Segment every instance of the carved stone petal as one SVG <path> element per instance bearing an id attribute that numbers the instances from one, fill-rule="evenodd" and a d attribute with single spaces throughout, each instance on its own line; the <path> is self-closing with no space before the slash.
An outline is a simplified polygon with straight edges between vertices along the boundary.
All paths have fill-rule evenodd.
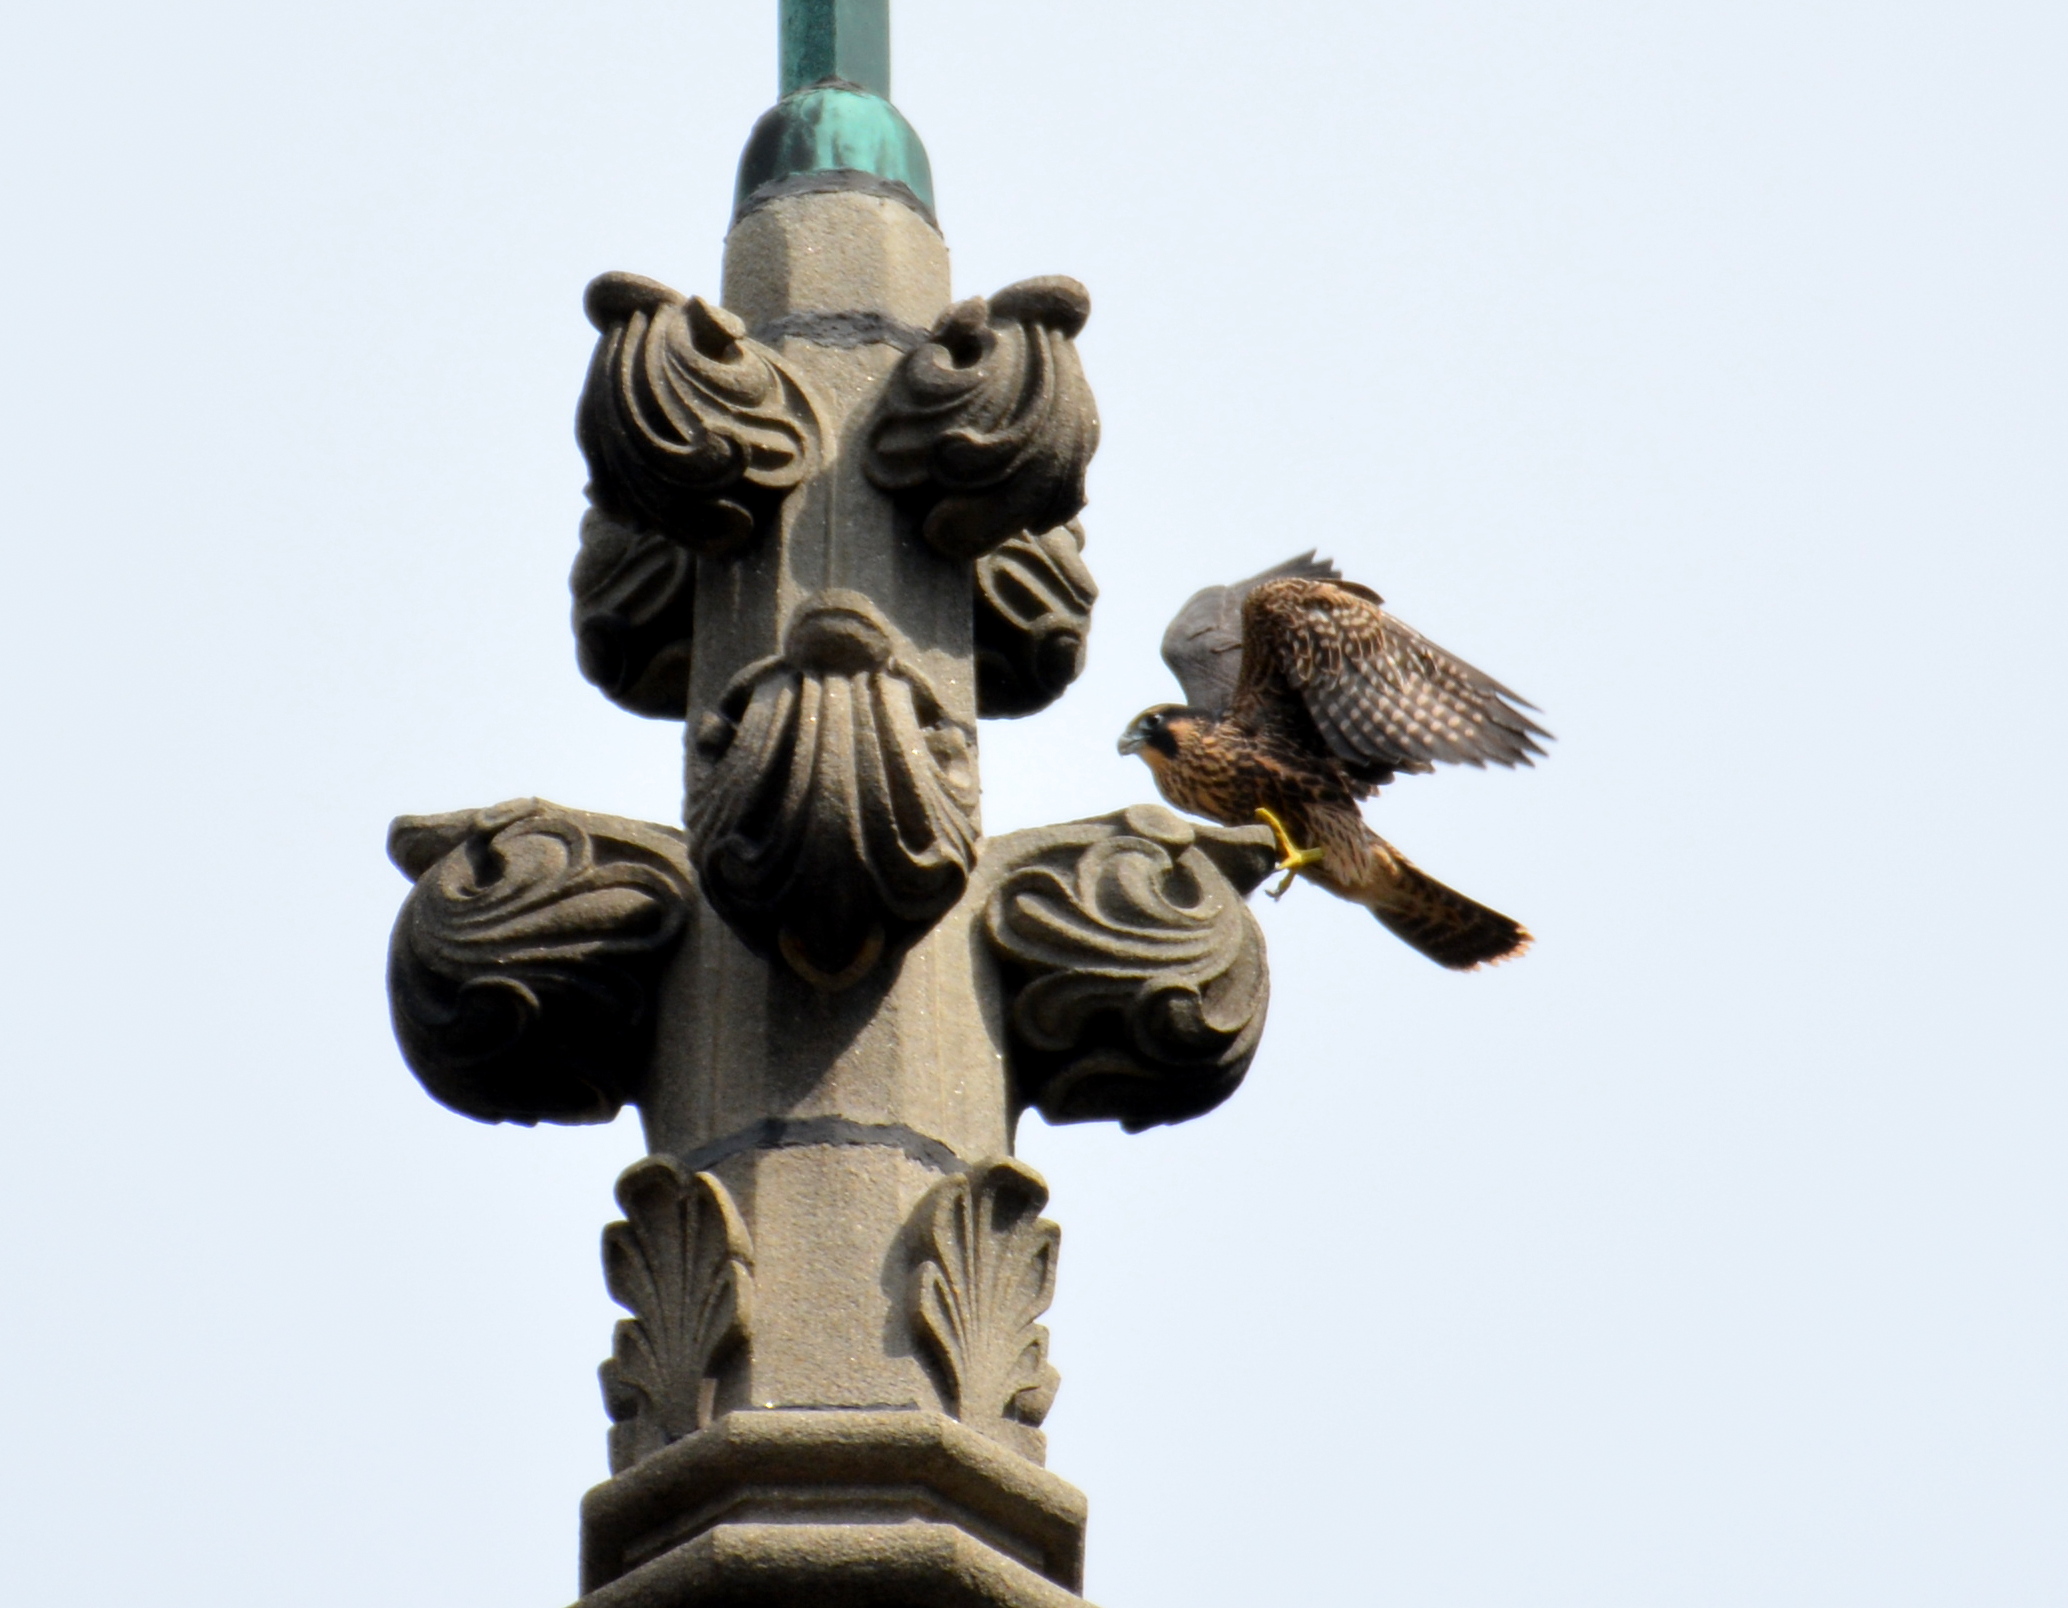
<path id="1" fill-rule="evenodd" d="M 866 469 L 872 482 L 910 506 L 928 543 L 949 557 L 976 558 L 1021 532 L 1045 532 L 1072 520 L 1085 506 L 1084 476 L 1098 443 L 1100 421 L 1073 342 L 1089 314 L 1089 295 L 1076 280 L 1055 276 L 1020 282 L 988 301 L 976 297 L 950 308 L 935 325 L 926 343 L 909 352 L 888 380 L 872 431 Z"/>
<path id="2" fill-rule="evenodd" d="M 654 990 L 660 971 L 685 932 L 693 887 L 679 833 L 524 798 L 484 810 L 397 819 L 390 828 L 390 858 L 417 882 L 395 923 L 389 962 L 390 1009 L 402 1054 L 430 1094 L 456 1111 L 487 1121 L 583 1123 L 608 1120 L 638 1091 L 652 1038 Z"/>
<path id="3" fill-rule="evenodd" d="M 915 1329 L 943 1376 L 956 1418 L 1035 1461 L 1042 1461 L 1044 1446 L 1038 1429 L 1051 1407 L 1061 1378 L 1047 1360 L 1048 1330 L 1036 1321 L 1053 1301 L 1061 1228 L 1039 1216 L 1048 1199 L 1047 1185 L 1034 1170 L 1014 1158 L 996 1158 L 941 1183 L 922 1201 L 915 1218 L 920 1246 L 910 1295 Z"/>
<path id="4" fill-rule="evenodd" d="M 626 1170 L 617 1184 L 617 1200 L 627 1219 L 604 1229 L 603 1252 L 606 1286 L 614 1299 L 633 1314 L 615 1328 L 613 1355 L 598 1371 L 611 1417 L 610 1460 L 615 1474 L 671 1443 L 710 1425 L 714 1415 L 718 1371 L 752 1338 L 754 1248 L 743 1219 L 724 1183 L 708 1171 L 690 1175 L 669 1155 L 651 1155 Z"/>
<path id="5" fill-rule="evenodd" d="M 685 719 L 692 644 L 696 559 L 687 548 L 652 531 L 637 529 L 592 508 L 581 523 L 581 547 L 570 578 L 578 662 L 584 676 L 622 707 L 650 718 Z"/>
<path id="6" fill-rule="evenodd" d="M 1085 539 L 1081 524 L 1075 522 L 1039 535 L 1020 533 L 977 561 L 974 625 L 979 713 L 985 717 L 1019 717 L 1040 711 L 1058 699 L 1082 671 L 1097 587 L 1081 555 Z"/>
<path id="7" fill-rule="evenodd" d="M 743 670 L 697 737 L 716 764 L 692 800 L 687 825 L 707 900 L 752 947 L 784 958 L 800 975 L 829 990 L 852 986 L 894 947 L 930 928 L 962 895 L 975 854 L 976 804 L 970 733 L 950 716 L 891 625 L 859 594 L 830 590 L 800 609 L 786 635 L 784 654 Z"/>
<path id="8" fill-rule="evenodd" d="M 615 272 L 591 282 L 584 306 L 600 334 L 577 413 L 577 435 L 591 472 L 590 496 L 604 511 L 710 554 L 737 548 L 765 528 L 784 496 L 815 468 L 820 427 L 806 390 L 773 351 L 751 339 L 740 321 L 724 309 L 639 276 Z"/>
<path id="9" fill-rule="evenodd" d="M 1009 1055 L 1018 1096 L 1053 1122 L 1116 1120 L 1130 1131 L 1198 1116 L 1225 1100 L 1241 1082 L 1261 1036 L 1269 997 L 1263 936 L 1244 899 L 1270 872 L 1276 853 L 1266 828 L 1226 829 L 1196 825 L 1159 806 L 1138 806 L 1107 817 L 1010 835 L 984 844 L 981 878 L 988 891 L 983 927 L 1006 982 Z"/>

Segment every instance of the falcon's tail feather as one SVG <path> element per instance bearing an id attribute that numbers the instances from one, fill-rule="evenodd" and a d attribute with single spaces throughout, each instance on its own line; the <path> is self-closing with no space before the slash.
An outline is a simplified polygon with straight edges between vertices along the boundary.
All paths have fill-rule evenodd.
<path id="1" fill-rule="evenodd" d="M 1410 867 L 1413 896 L 1404 902 L 1368 905 L 1377 920 L 1406 943 L 1437 963 L 1453 970 L 1469 970 L 1517 957 L 1531 947 L 1532 935 L 1516 921 L 1480 904 Z"/>
<path id="2" fill-rule="evenodd" d="M 1529 932 L 1514 920 L 1475 901 L 1427 875 L 1367 828 L 1369 850 L 1364 870 L 1354 886 L 1339 890 L 1369 910 L 1382 925 L 1425 956 L 1449 969 L 1466 970 L 1512 958 L 1525 952 L 1533 941 Z"/>

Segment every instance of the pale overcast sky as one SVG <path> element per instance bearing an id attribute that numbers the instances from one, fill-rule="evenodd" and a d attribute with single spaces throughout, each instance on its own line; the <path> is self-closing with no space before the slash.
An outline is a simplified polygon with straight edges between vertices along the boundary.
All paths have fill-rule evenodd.
<path id="1" fill-rule="evenodd" d="M 1050 1465 L 1091 1497 L 1089 1596 L 1108 1607 L 2053 1608 L 2068 1600 L 2068 1061 L 2063 1024 L 2064 175 L 2068 10 L 2031 0 L 1429 0 L 897 2 L 895 97 L 928 142 L 960 292 L 1066 271 L 1094 294 L 1083 350 L 1106 424 L 1086 522 L 1101 598 L 1088 675 L 1050 714 L 985 730 L 986 821 L 993 831 L 1104 811 L 1149 796 L 1117 730 L 1173 690 L 1154 654 L 1164 620 L 1191 590 L 1318 544 L 1420 627 L 1534 698 L 1560 741 L 1538 771 L 1405 780 L 1374 820 L 1424 866 L 1529 923 L 1537 951 L 1489 976 L 1449 976 L 1311 888 L 1264 909 L 1275 987 L 1265 1047 L 1235 1100 L 1181 1130 L 1025 1129 L 1064 1228 Z M 666 821 L 676 814 L 679 731 L 613 709 L 575 673 L 564 596 L 584 478 L 570 423 L 589 344 L 581 287 L 618 267 L 714 294 L 737 150 L 775 90 L 774 0 L 366 0 L 353 4 L 24 6 L 0 59 L 5 705 L 7 888 L 0 987 L 0 1597 L 16 1603 L 554 1608 L 574 1596 L 577 1500 L 606 1471 L 595 1367 L 610 1339 L 595 1242 L 638 1130 L 487 1129 L 435 1107 L 402 1068 L 385 1023 L 383 946 L 405 885 L 381 853 L 387 818 L 529 795 Z"/>

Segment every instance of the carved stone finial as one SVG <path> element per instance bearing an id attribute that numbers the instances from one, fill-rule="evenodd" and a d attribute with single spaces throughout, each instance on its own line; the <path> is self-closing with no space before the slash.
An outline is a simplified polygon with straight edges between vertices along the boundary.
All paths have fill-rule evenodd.
<path id="1" fill-rule="evenodd" d="M 612 1298 L 634 1315 L 616 1324 L 612 1357 L 598 1371 L 613 1426 L 609 1436 L 611 1470 L 616 1474 L 713 1421 L 719 1372 L 752 1339 L 754 1248 L 747 1228 L 726 1186 L 711 1172 L 690 1175 L 670 1156 L 651 1155 L 624 1171 L 615 1193 L 627 1220 L 609 1225 L 602 1234 L 605 1280 Z"/>
<path id="2" fill-rule="evenodd" d="M 1098 443 L 1100 421 L 1073 342 L 1089 314 L 1089 295 L 1075 279 L 1053 276 L 1020 282 L 988 300 L 973 298 L 950 308 L 933 327 L 927 342 L 907 354 L 887 383 L 871 435 L 867 471 L 872 482 L 910 507 L 930 545 L 949 557 L 976 558 L 1021 532 L 1044 532 L 1065 524 L 1085 506 L 1084 476 Z"/>
<path id="3" fill-rule="evenodd" d="M 1046 1445 L 1038 1429 L 1052 1405 L 1061 1377 L 1047 1360 L 1048 1330 L 1036 1321 L 1053 1300 L 1061 1228 L 1039 1216 L 1048 1201 L 1047 1185 L 1035 1171 L 1016 1159 L 999 1157 L 940 1183 L 922 1202 L 915 1217 L 919 1251 L 912 1282 L 911 1305 L 915 1329 L 940 1371 L 956 1418 L 1034 1461 L 1042 1461 Z"/>
<path id="4" fill-rule="evenodd" d="M 1116 1120 L 1130 1131 L 1198 1116 L 1225 1100 L 1241 1082 L 1260 1039 L 1269 998 L 1263 935 L 1244 899 L 1271 871 L 1277 853 L 1267 829 L 1200 827 L 1159 806 L 1138 806 L 1107 817 L 1018 833 L 986 843 L 982 874 L 989 889 L 983 928 L 1005 976 L 1011 1065 L 1019 1097 L 1053 1122 Z"/>
<path id="5" fill-rule="evenodd" d="M 742 670 L 695 735 L 713 767 L 689 803 L 688 834 L 706 898 L 751 947 L 780 956 L 800 975 L 823 989 L 842 990 L 866 977 L 886 952 L 931 927 L 960 897 L 975 857 L 977 805 L 971 731 L 951 717 L 904 640 L 864 596 L 828 590 L 798 609 L 786 634 L 783 653 Z"/>
<path id="6" fill-rule="evenodd" d="M 785 496 L 808 477 L 817 462 L 820 428 L 807 392 L 776 353 L 750 338 L 739 318 L 722 308 L 637 275 L 612 272 L 590 283 L 584 307 L 600 334 L 577 412 L 577 435 L 591 472 L 590 495 L 599 508 L 631 524 L 648 527 L 699 552 L 718 553 L 741 547 L 765 526 Z"/>
<path id="7" fill-rule="evenodd" d="M 1247 1067 L 1263 1012 L 1261 943 L 1240 897 L 1276 858 L 1267 833 L 1196 831 L 1160 809 L 980 841 L 977 720 L 1044 709 L 1081 673 L 1094 600 L 1078 516 L 1100 425 L 1075 345 L 1090 299 L 1074 279 L 1035 279 L 954 307 L 922 149 L 892 108 L 811 58 L 749 143 L 725 254 L 723 307 L 623 273 L 592 282 L 585 308 L 598 333 L 575 421 L 591 484 L 569 590 L 581 672 L 625 709 L 688 726 L 683 833 L 521 799 L 496 809 L 397 821 L 390 850 L 416 883 L 394 932 L 389 976 L 396 1030 L 409 1064 L 435 1098 L 482 1120 L 594 1122 L 637 1100 L 652 1155 L 623 1173 L 603 1249 L 609 1291 L 626 1309 L 601 1372 L 613 1475 L 583 1503 L 583 1601 L 1081 1605 L 1084 1499 L 1037 1465 L 1058 1377 L 1046 1354 L 1059 1239 L 1040 1177 L 1009 1156 L 1013 1119 L 1030 1103 L 1059 1120 L 1177 1121 L 1221 1100 Z M 885 0 L 783 0 L 842 73 Z"/>
<path id="8" fill-rule="evenodd" d="M 1057 700 L 1082 671 L 1097 587 L 1081 555 L 1085 540 L 1082 526 L 1075 519 L 1066 526 L 1039 534 L 1019 534 L 976 561 L 974 634 L 979 710 L 981 716 L 1013 718 L 1038 712 Z"/>
<path id="9" fill-rule="evenodd" d="M 638 1089 L 654 1027 L 653 994 L 658 975 L 684 934 L 694 889 L 679 833 L 523 798 L 484 810 L 397 819 L 390 828 L 389 857 L 416 882 L 396 922 L 390 949 L 389 984 L 394 1029 L 408 1064 L 431 1095 L 455 1110 L 485 1121 L 584 1123 L 609 1120 Z"/>

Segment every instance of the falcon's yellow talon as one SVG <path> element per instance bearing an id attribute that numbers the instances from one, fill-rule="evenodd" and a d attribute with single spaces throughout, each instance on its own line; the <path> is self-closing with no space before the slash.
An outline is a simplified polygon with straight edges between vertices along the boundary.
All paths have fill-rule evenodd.
<path id="1" fill-rule="evenodd" d="M 1273 811 L 1260 807 L 1255 811 L 1256 817 L 1269 827 L 1276 838 L 1283 857 L 1276 869 L 1285 873 L 1283 880 L 1268 893 L 1274 900 L 1282 898 L 1300 872 L 1309 866 L 1321 863 L 1326 857 L 1325 849 L 1318 847 L 1302 849 L 1295 846 L 1285 825 Z"/>

